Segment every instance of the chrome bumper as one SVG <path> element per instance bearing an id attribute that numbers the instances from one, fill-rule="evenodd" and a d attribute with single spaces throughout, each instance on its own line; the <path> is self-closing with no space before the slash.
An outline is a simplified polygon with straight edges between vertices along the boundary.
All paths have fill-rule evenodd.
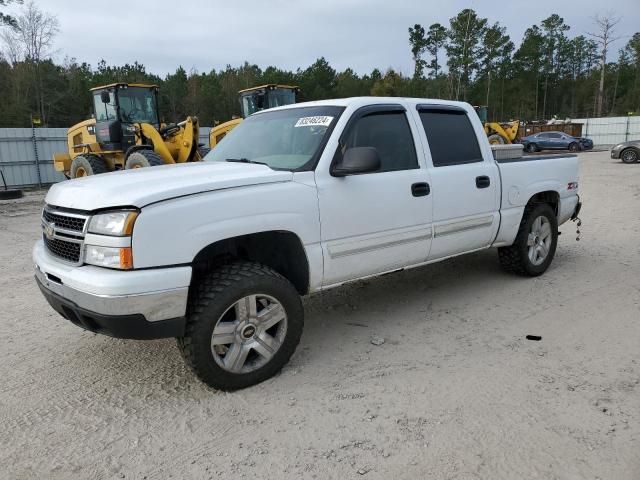
<path id="1" fill-rule="evenodd" d="M 35 275 L 43 288 L 85 310 L 102 315 L 114 316 L 141 315 L 149 322 L 171 319 L 185 316 L 187 301 L 191 271 L 191 267 L 180 267 L 152 270 L 134 271 L 115 271 L 93 266 L 73 267 L 54 260 L 46 252 L 40 240 L 34 248 L 33 257 L 35 268 Z M 159 284 L 169 288 L 158 289 Z"/>

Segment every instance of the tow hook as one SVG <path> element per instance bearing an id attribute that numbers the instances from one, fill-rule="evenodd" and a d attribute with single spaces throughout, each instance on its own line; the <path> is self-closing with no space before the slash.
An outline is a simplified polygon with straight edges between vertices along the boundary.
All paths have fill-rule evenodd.
<path id="1" fill-rule="evenodd" d="M 580 234 L 581 236 L 580 228 L 582 224 L 581 220 L 580 218 L 576 216 L 577 217 L 570 219 L 574 222 L 576 222 L 576 241 L 580 241 Z"/>

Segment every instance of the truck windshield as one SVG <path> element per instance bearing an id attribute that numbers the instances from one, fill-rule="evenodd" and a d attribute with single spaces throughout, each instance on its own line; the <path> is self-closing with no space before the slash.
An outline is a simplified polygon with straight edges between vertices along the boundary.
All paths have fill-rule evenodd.
<path id="1" fill-rule="evenodd" d="M 325 142 L 344 108 L 331 106 L 304 107 L 258 113 L 244 120 L 225 137 L 206 157 L 204 161 L 239 161 L 263 163 L 274 169 L 289 170 L 305 170 L 313 167 Z"/>
<path id="2" fill-rule="evenodd" d="M 156 101 L 154 92 L 150 88 L 132 87 L 122 88 L 118 90 L 118 96 L 121 120 L 126 123 L 145 123 L 158 124 L 158 119 Z"/>

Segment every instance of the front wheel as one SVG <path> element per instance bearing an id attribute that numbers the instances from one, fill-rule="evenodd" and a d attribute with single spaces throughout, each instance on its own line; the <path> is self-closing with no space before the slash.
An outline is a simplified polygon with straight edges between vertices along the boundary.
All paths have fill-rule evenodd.
<path id="1" fill-rule="evenodd" d="M 300 296 L 292 284 L 272 269 L 260 264 L 249 262 L 234 262 L 210 272 L 198 281 L 195 292 L 191 299 L 184 337 L 178 339 L 178 344 L 184 359 L 199 379 L 213 388 L 230 391 L 252 386 L 273 376 L 286 364 L 298 345 L 303 329 L 304 314 Z"/>
<path id="2" fill-rule="evenodd" d="M 569 145 L 568 150 L 571 152 L 578 152 L 580 149 L 580 147 L 578 143 L 577 143 L 574 142 Z"/>
<path id="3" fill-rule="evenodd" d="M 525 148 L 528 153 L 534 153 L 538 151 L 536 144 L 532 143 L 528 143 Z"/>
<path id="4" fill-rule="evenodd" d="M 526 276 L 539 276 L 547 270 L 553 259 L 557 247 L 558 231 L 557 219 L 553 210 L 548 204 L 535 204 L 525 208 L 524 215 L 517 235 L 513 245 L 506 247 L 499 247 L 498 252 L 500 262 L 504 270 Z"/>
<path id="5" fill-rule="evenodd" d="M 130 154 L 126 160 L 125 169 L 135 169 L 148 167 L 153 166 L 157 166 L 164 165 L 164 162 L 161 156 L 152 150 L 138 150 Z"/>

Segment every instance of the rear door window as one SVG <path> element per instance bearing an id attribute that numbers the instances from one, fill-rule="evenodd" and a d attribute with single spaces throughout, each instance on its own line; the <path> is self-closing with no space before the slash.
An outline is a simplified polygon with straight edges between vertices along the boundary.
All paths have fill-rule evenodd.
<path id="1" fill-rule="evenodd" d="M 484 160 L 481 152 L 476 133 L 469 118 L 464 110 L 439 109 L 435 107 L 419 108 L 419 113 L 428 141 L 434 167 L 448 166 L 480 162 Z"/>

